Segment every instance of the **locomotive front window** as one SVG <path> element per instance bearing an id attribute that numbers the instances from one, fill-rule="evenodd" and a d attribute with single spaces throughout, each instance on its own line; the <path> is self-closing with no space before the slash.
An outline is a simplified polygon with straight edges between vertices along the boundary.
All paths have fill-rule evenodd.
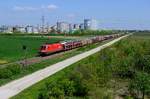
<path id="1" fill-rule="evenodd" d="M 46 48 L 46 46 L 42 46 L 41 49 L 41 50 L 45 50 Z"/>

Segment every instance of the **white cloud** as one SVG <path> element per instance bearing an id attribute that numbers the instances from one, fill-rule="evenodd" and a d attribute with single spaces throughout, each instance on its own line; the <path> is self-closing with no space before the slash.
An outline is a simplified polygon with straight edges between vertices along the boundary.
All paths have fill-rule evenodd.
<path id="1" fill-rule="evenodd" d="M 47 9 L 52 10 L 57 9 L 59 7 L 53 4 L 51 4 L 47 6 Z"/>
<path id="2" fill-rule="evenodd" d="M 38 10 L 38 8 L 32 7 L 26 7 L 28 6 L 24 7 L 26 6 L 23 7 L 19 6 L 15 6 L 13 9 L 13 10 L 18 11 L 34 11 Z"/>
<path id="3" fill-rule="evenodd" d="M 54 10 L 58 8 L 59 7 L 53 4 L 48 4 L 50 5 L 45 5 L 47 6 L 43 5 L 41 7 L 37 7 L 25 6 L 14 6 L 13 9 L 15 11 L 35 11 L 44 9 L 45 10 Z"/>

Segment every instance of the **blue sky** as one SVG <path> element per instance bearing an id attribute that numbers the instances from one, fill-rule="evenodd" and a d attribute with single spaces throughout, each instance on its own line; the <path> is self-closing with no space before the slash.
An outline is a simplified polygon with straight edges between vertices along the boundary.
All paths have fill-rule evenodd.
<path id="1" fill-rule="evenodd" d="M 37 24 L 41 24 L 41 16 L 45 14 L 46 21 L 50 24 L 55 24 L 57 20 L 58 21 L 66 21 L 72 23 L 82 23 L 84 18 L 92 18 L 97 19 L 99 23 L 99 27 L 103 29 L 150 29 L 150 0 L 1 0 L 0 3 L 0 24 L 12 25 L 21 24 L 33 24 L 33 25 Z"/>

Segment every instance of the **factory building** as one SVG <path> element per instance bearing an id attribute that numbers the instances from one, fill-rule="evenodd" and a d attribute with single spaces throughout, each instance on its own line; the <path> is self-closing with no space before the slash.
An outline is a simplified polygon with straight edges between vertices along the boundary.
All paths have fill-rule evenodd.
<path id="1" fill-rule="evenodd" d="M 84 24 L 82 22 L 79 26 L 80 29 L 83 30 L 84 30 Z"/>
<path id="2" fill-rule="evenodd" d="M 13 28 L 10 26 L 6 26 L 4 25 L 0 27 L 0 32 L 3 33 L 13 33 Z"/>
<path id="3" fill-rule="evenodd" d="M 84 22 L 84 29 L 89 30 L 97 30 L 98 29 L 97 22 L 96 20 L 92 19 L 85 19 Z"/>
<path id="4" fill-rule="evenodd" d="M 26 31 L 26 30 L 23 26 L 19 26 L 17 27 L 16 27 L 18 32 L 25 33 Z"/>
<path id="5" fill-rule="evenodd" d="M 62 32 L 69 32 L 69 24 L 65 22 L 57 22 L 57 31 Z"/>
<path id="6" fill-rule="evenodd" d="M 93 19 L 85 19 L 83 23 L 79 24 L 73 24 L 72 22 L 72 24 L 65 22 L 57 22 L 57 24 L 51 27 L 52 26 L 49 26 L 48 22 L 46 27 L 43 25 L 39 25 L 35 26 L 31 25 L 20 25 L 10 26 L 6 26 L 4 25 L 0 27 L 0 32 L 3 33 L 46 33 L 46 34 L 51 32 L 52 30 L 55 33 L 67 33 L 71 32 L 70 33 L 75 31 L 78 30 L 97 30 L 98 28 L 97 21 Z"/>
<path id="7" fill-rule="evenodd" d="M 72 32 L 74 29 L 74 25 L 73 24 L 69 24 L 69 32 Z"/>
<path id="8" fill-rule="evenodd" d="M 27 26 L 25 27 L 26 33 L 33 33 L 34 31 L 33 30 L 33 26 Z"/>
<path id="9" fill-rule="evenodd" d="M 76 30 L 80 29 L 80 25 L 78 24 L 74 24 L 74 29 Z"/>

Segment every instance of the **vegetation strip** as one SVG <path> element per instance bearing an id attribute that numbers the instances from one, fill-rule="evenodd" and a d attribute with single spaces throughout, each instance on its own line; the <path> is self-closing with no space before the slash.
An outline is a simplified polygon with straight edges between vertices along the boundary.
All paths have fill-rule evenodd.
<path id="1" fill-rule="evenodd" d="M 150 56 L 149 58 L 150 52 L 150 45 L 149 47 L 150 40 L 140 37 L 134 35 L 127 38 L 125 39 L 120 41 L 112 46 L 107 48 L 76 63 L 59 72 L 52 76 L 45 79 L 25 90 L 16 96 L 11 99 L 24 99 L 150 99 L 150 75 L 149 77 L 150 71 L 150 60 Z M 143 94 L 143 98 L 142 98 L 142 94 Z"/>
<path id="2" fill-rule="evenodd" d="M 4 99 L 7 98 L 9 98 L 17 94 L 25 89 L 42 80 L 57 72 L 74 63 L 95 53 L 107 47 L 124 38 L 125 37 L 130 36 L 128 35 L 121 37 L 99 47 L 92 50 L 79 55 L 73 57 L 58 63 L 44 69 L 36 72 L 30 75 L 26 76 L 22 78 L 7 84 L 7 85 L 2 86 L 0 89 L 0 97 Z M 7 96 L 5 95 L 6 93 L 7 95 Z"/>
<path id="3" fill-rule="evenodd" d="M 79 48 L 68 52 L 69 51 L 63 52 L 63 54 L 59 56 L 59 55 L 50 59 L 42 61 L 43 62 L 32 64 L 34 65 L 30 65 L 26 67 L 23 66 L 18 64 L 10 65 L 6 67 L 2 68 L 0 66 L 0 86 L 1 86 L 7 83 L 16 79 L 18 79 L 25 76 L 26 75 L 28 75 L 34 72 L 47 67 L 51 65 L 66 59 L 70 57 L 74 56 L 78 54 L 80 54 L 86 51 L 88 51 L 97 47 L 113 40 L 115 39 L 109 39 L 111 40 L 107 40 L 99 43 L 94 44 L 90 44 L 90 45 Z"/>

